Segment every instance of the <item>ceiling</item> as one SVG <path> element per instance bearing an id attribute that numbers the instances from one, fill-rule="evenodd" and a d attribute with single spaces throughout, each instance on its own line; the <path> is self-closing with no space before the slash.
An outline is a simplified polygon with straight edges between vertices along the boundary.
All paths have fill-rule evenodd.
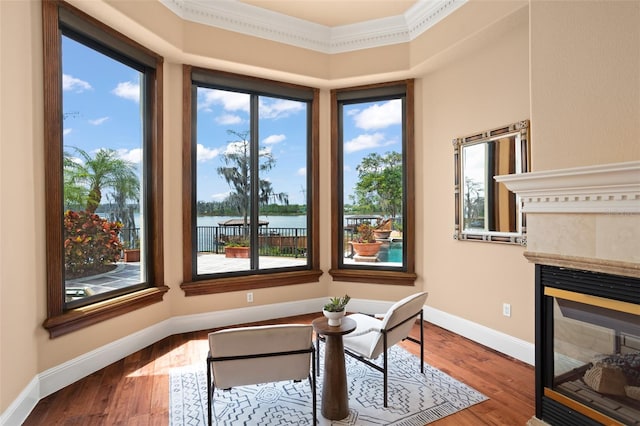
<path id="1" fill-rule="evenodd" d="M 329 27 L 334 27 L 402 15 L 418 2 L 415 0 L 238 0 L 241 2 L 250 5 Z"/>
<path id="2" fill-rule="evenodd" d="M 182 19 L 269 40 L 330 54 L 346 52 L 409 42 L 417 37 L 464 4 L 468 0 L 158 0 Z"/>

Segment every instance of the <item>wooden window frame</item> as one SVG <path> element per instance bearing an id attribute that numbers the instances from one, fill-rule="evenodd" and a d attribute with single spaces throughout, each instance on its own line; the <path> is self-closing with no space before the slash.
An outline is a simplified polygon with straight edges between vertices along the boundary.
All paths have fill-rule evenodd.
<path id="1" fill-rule="evenodd" d="M 46 261 L 47 279 L 47 317 L 42 326 L 48 330 L 51 339 L 162 301 L 164 294 L 170 289 L 164 284 L 163 221 L 163 190 L 162 186 L 163 172 L 162 144 L 163 58 L 146 48 L 63 1 L 47 0 L 42 2 L 43 24 L 44 88 L 44 126 L 46 237 L 47 257 Z M 63 196 L 62 176 L 63 172 L 63 122 L 62 103 L 61 14 L 67 16 L 69 20 L 81 23 L 79 30 L 98 41 L 104 37 L 126 55 L 139 54 L 154 62 L 155 66 L 148 73 L 151 77 L 153 88 L 150 92 L 148 118 L 152 141 L 148 149 L 149 182 L 147 186 L 149 202 L 148 249 L 149 280 L 145 288 L 85 306 L 72 309 L 65 309 L 65 293 L 62 216 Z"/>
<path id="2" fill-rule="evenodd" d="M 194 254 L 192 250 L 194 238 L 191 221 L 195 206 L 193 202 L 194 185 L 192 180 L 195 166 L 193 162 L 192 149 L 193 128 L 192 130 L 193 99 L 192 86 L 194 73 L 214 75 L 218 78 L 231 81 L 243 80 L 250 87 L 274 85 L 285 87 L 311 89 L 292 84 L 195 67 L 188 65 L 183 65 L 183 173 L 182 177 L 183 187 L 182 207 L 183 211 L 183 282 L 181 286 L 186 296 L 194 296 L 298 284 L 314 282 L 318 282 L 322 272 L 319 266 L 319 215 L 318 211 L 319 201 L 319 89 L 313 89 L 313 99 L 311 103 L 311 145 L 308 160 L 310 179 L 309 188 L 311 208 L 307 208 L 308 221 L 311 225 L 307 232 L 310 243 L 309 261 L 308 268 L 289 271 L 276 270 L 274 271 L 266 270 L 256 273 L 254 271 L 240 272 L 232 276 L 197 279 L 193 276 Z"/>
<path id="3" fill-rule="evenodd" d="M 345 94 L 353 99 L 360 99 L 364 102 L 375 99 L 388 88 L 395 86 L 404 86 L 406 108 L 404 120 L 404 128 L 403 153 L 405 172 L 405 188 L 403 212 L 403 243 L 406 247 L 406 259 L 402 269 L 352 265 L 345 267 L 341 261 L 340 242 L 341 221 L 345 213 L 340 211 L 342 204 L 340 198 L 342 191 L 332 191 L 331 196 L 332 215 L 331 219 L 332 251 L 330 275 L 337 281 L 356 282 L 380 284 L 403 285 L 407 286 L 414 285 L 417 277 L 415 270 L 415 187 L 414 120 L 415 110 L 414 79 L 405 80 L 331 90 L 331 164 L 332 188 L 343 187 L 343 176 L 339 129 L 339 96 Z"/>

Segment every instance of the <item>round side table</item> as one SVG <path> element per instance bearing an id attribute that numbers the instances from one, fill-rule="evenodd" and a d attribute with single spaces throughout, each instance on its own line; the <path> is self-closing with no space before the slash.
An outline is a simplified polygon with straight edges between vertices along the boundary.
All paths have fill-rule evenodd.
<path id="1" fill-rule="evenodd" d="M 324 317 L 316 318 L 312 323 L 313 327 L 316 333 L 325 337 L 326 342 L 325 347 L 324 374 L 322 396 L 322 404 L 321 413 L 325 418 L 333 420 L 340 420 L 348 416 L 349 411 L 344 349 L 342 336 L 355 330 L 357 325 L 354 320 L 346 317 L 342 318 L 340 326 L 328 326 L 328 319 Z"/>

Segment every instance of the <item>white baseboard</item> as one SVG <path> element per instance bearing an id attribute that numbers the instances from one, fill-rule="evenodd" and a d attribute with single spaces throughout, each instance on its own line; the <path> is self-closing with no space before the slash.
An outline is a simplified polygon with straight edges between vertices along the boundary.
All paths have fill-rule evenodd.
<path id="1" fill-rule="evenodd" d="M 531 343 L 459 317 L 447 313 L 425 305 L 423 312 L 425 320 L 490 348 L 531 365 L 535 365 L 535 345 Z"/>
<path id="2" fill-rule="evenodd" d="M 0 417 L 0 425 L 13 426 L 22 424 L 37 404 L 39 400 L 129 355 L 171 335 L 181 333 L 227 326 L 235 324 L 252 322 L 316 312 L 320 315 L 322 305 L 326 302 L 326 298 L 320 298 L 300 301 L 250 307 L 192 315 L 173 317 L 115 341 L 38 374 L 21 393 Z"/>
<path id="3" fill-rule="evenodd" d="M 31 380 L 27 386 L 18 396 L 14 401 L 0 417 L 0 425 L 12 426 L 21 425 L 25 420 L 40 400 L 39 383 L 38 375 Z"/>
<path id="4" fill-rule="evenodd" d="M 22 424 L 41 398 L 45 397 L 68 385 L 164 338 L 174 334 L 220 327 L 316 312 L 320 314 L 322 305 L 326 302 L 326 297 L 299 301 L 234 309 L 223 311 L 174 317 L 122 338 L 38 374 L 0 417 L 0 424 L 10 426 Z M 425 320 L 532 365 L 534 361 L 534 345 L 464 319 L 428 307 L 424 308 Z M 394 303 L 371 300 L 353 299 L 348 307 L 350 311 L 374 313 L 384 313 Z"/>

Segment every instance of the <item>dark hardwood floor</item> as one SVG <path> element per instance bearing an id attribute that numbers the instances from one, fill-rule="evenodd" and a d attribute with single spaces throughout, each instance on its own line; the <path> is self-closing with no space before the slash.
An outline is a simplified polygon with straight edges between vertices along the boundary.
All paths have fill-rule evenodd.
<path id="1" fill-rule="evenodd" d="M 207 337 L 208 330 L 170 336 L 116 362 L 41 400 L 23 425 L 30 426 L 79 425 L 167 425 L 169 405 L 169 372 L 171 368 L 200 363 L 204 364 L 208 348 Z M 523 425 L 534 415 L 534 367 L 508 357 L 441 328 L 425 322 L 425 350 L 423 355 L 426 362 L 483 393 L 491 399 L 431 424 L 438 426 Z M 302 315 L 260 323 L 310 323 L 318 314 Z M 419 356 L 419 345 L 406 341 L 401 346 Z M 419 337 L 419 325 L 415 324 L 413 336 Z"/>

